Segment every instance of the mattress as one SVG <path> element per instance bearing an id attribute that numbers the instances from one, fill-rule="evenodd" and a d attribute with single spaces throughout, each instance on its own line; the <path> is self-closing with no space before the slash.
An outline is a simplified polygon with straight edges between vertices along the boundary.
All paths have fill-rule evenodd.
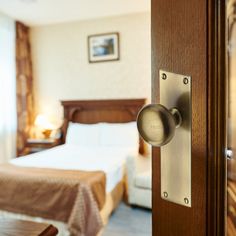
<path id="1" fill-rule="evenodd" d="M 106 176 L 106 192 L 108 193 L 112 191 L 118 183 L 122 180 L 124 173 L 124 164 L 127 156 L 134 154 L 135 151 L 131 148 L 104 147 L 95 147 L 91 148 L 68 144 L 64 144 L 45 151 L 40 152 L 15 159 L 10 161 L 10 163 L 15 165 L 27 167 L 47 168 L 58 169 L 73 170 L 96 171 L 103 171 Z"/>

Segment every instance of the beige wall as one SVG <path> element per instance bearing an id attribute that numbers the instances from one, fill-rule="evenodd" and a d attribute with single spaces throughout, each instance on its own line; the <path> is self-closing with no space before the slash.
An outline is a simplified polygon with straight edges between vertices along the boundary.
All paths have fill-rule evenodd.
<path id="1" fill-rule="evenodd" d="M 79 22 L 68 23 L 38 27 L 33 27 L 31 31 L 31 37 L 33 62 L 35 99 L 36 111 L 44 113 L 56 122 L 60 122 L 62 118 L 62 111 L 59 100 L 78 99 L 96 99 L 119 98 L 134 98 L 145 97 L 150 99 L 151 91 L 151 52 L 150 29 L 150 13 L 139 13 L 130 15 Z M 119 61 L 88 64 L 87 41 L 87 36 L 93 34 L 105 33 L 108 32 L 120 32 L 120 51 L 121 57 Z"/>

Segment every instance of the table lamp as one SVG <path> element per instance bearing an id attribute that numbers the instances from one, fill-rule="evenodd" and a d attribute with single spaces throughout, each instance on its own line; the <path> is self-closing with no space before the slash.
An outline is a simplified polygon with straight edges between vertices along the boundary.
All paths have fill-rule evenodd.
<path id="1" fill-rule="evenodd" d="M 35 126 L 39 128 L 44 136 L 45 139 L 49 139 L 51 134 L 52 130 L 55 129 L 55 128 L 53 124 L 49 122 L 46 116 L 42 114 L 38 114 L 36 117 L 35 122 L 34 121 Z"/>

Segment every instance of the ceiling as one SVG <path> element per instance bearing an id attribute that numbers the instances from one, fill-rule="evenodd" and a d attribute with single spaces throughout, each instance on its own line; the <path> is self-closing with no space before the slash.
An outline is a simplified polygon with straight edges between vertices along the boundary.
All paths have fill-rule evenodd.
<path id="1" fill-rule="evenodd" d="M 5 14 L 30 26 L 31 26 L 60 23 L 63 22 L 83 20 L 127 14 L 150 11 L 151 6 L 150 5 L 151 0 L 0 0 L 0 12 Z"/>

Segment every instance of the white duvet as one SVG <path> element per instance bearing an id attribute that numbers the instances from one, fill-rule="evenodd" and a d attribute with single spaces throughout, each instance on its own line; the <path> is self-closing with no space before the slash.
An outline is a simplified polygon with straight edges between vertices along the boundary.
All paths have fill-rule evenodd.
<path id="1" fill-rule="evenodd" d="M 105 172 L 106 178 L 106 191 L 107 193 L 111 192 L 118 182 L 123 178 L 124 172 L 124 164 L 126 159 L 128 155 L 134 155 L 135 153 L 134 149 L 130 148 L 104 147 L 91 147 L 93 148 L 83 147 L 69 144 L 65 144 L 60 146 L 44 151 L 22 157 L 17 159 L 11 160 L 11 164 L 19 166 L 30 167 L 47 168 L 51 168 L 71 170 L 76 170 L 95 171 L 99 170 Z"/>

